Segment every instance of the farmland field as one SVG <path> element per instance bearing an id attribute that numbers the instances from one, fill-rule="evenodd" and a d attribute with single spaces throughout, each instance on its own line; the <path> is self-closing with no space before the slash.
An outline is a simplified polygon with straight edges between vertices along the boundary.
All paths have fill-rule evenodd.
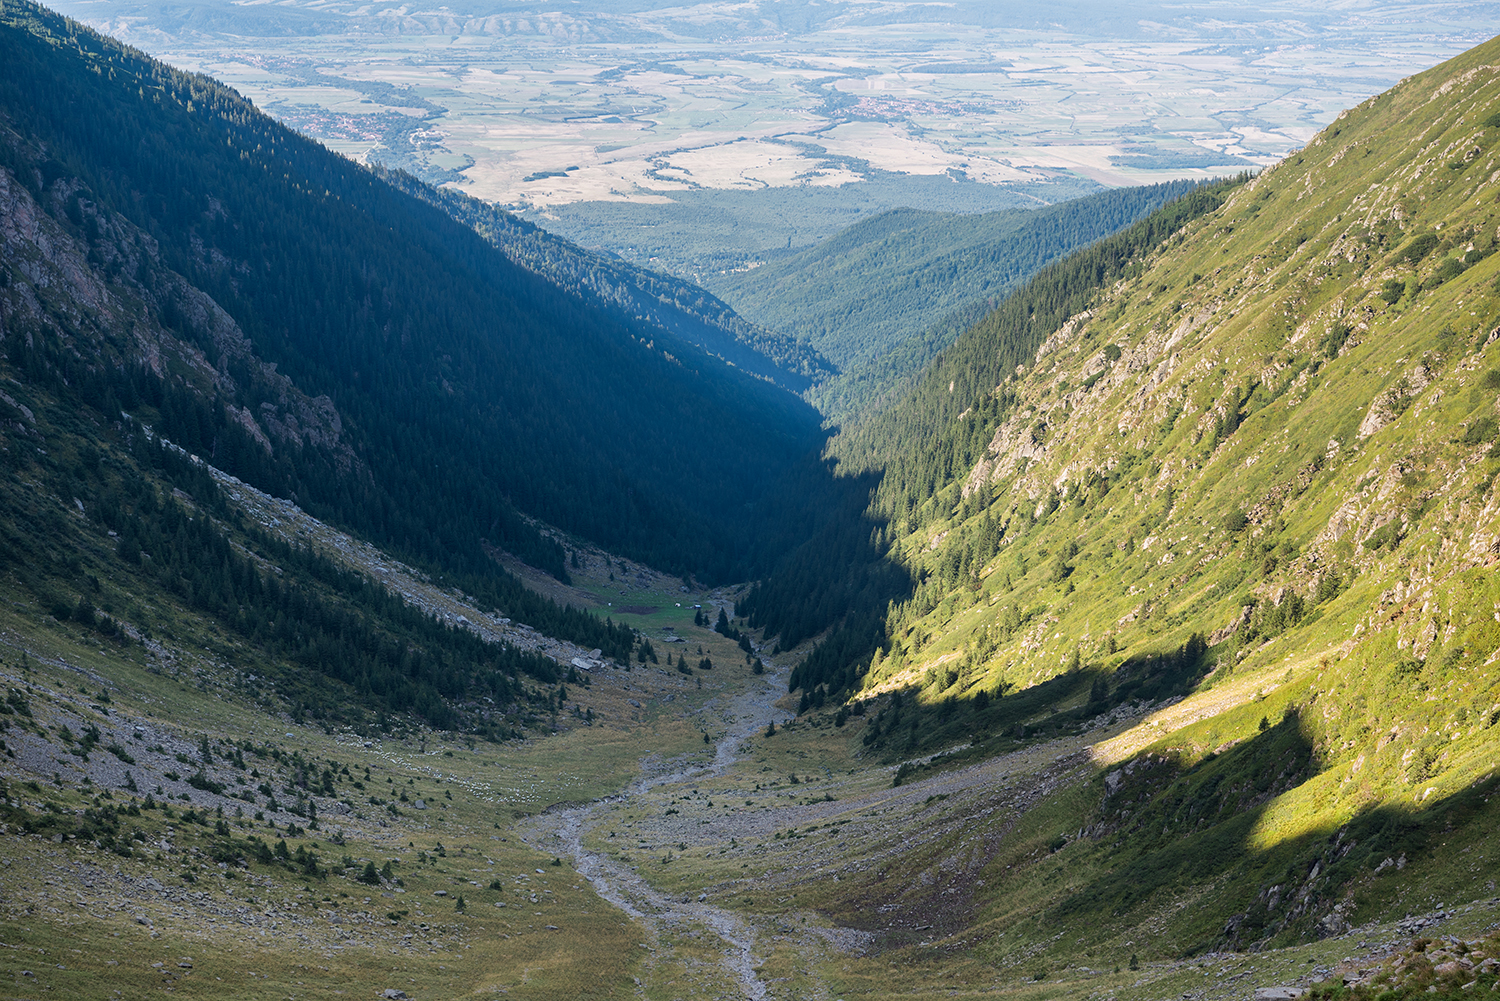
<path id="1" fill-rule="evenodd" d="M 574 239 L 685 274 L 744 265 L 771 251 L 810 244 L 873 212 L 896 206 L 979 211 L 1070 198 L 1097 187 L 1220 174 L 1269 164 L 1300 145 L 1344 108 L 1500 30 L 1500 9 L 1454 3 L 1329 6 L 1297 0 L 1261 8 L 1135 3 L 1126 15 L 1102 1 L 1068 5 L 758 2 L 683 6 L 589 0 L 564 6 L 472 0 L 458 7 L 376 9 L 352 3 L 196 4 L 62 0 L 56 7 L 172 63 L 224 79 L 279 118 L 349 156 L 397 166 L 517 210 Z"/>

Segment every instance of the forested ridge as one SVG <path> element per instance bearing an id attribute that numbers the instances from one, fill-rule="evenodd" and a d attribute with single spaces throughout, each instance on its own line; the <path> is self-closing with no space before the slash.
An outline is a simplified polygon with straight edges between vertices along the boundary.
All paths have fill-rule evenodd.
<path id="1" fill-rule="evenodd" d="M 29 418 L 20 432 L 13 426 L 0 458 L 5 474 L 0 496 L 0 553 L 11 579 L 54 619 L 94 628 L 100 642 L 127 647 L 153 637 L 172 638 L 181 626 L 175 607 L 218 623 L 230 641 L 224 652 L 240 665 L 241 682 L 269 708 L 379 730 L 404 717 L 500 739 L 519 735 L 535 713 L 557 708 L 549 689 L 564 676 L 554 661 L 439 622 L 368 578 L 337 566 L 324 555 L 269 534 L 230 503 L 203 465 L 133 421 L 109 427 L 89 385 L 77 390 L 58 378 L 39 382 L 40 365 L 25 352 L 13 351 L 0 366 L 25 380 L 22 399 L 6 396 L 10 406 Z M 601 647 L 610 656 L 628 658 L 634 639 L 630 630 L 551 603 L 493 575 L 472 581 L 459 574 L 455 581 L 490 585 L 482 601 L 499 600 L 549 632 Z M 246 679 L 251 667 L 272 679 L 270 690 Z"/>
<path id="2" fill-rule="evenodd" d="M 476 231 L 515 262 L 604 307 L 659 325 L 664 333 L 683 340 L 746 371 L 799 392 L 834 375 L 835 368 L 805 341 L 751 324 L 705 290 L 681 279 L 587 251 L 517 216 L 451 188 L 436 188 L 406 174 L 381 170 L 378 175 L 397 188 L 437 206 Z"/>
<path id="3" fill-rule="evenodd" d="M 818 384 L 809 396 L 829 418 L 839 422 L 853 419 L 903 380 L 915 376 L 963 327 L 942 321 L 952 314 L 994 307 L 1001 297 L 1040 268 L 1135 221 L 1193 186 L 1190 180 L 1111 190 L 1051 205 L 971 214 L 894 209 L 857 223 L 813 247 L 791 254 L 770 256 L 761 266 L 706 277 L 710 286 L 745 315 L 766 326 L 810 343 L 840 366 L 844 374 Z"/>
<path id="4" fill-rule="evenodd" d="M 1104 288 L 1121 278 L 1141 273 L 1151 252 L 1188 222 L 1218 207 L 1236 185 L 1246 182 L 1248 174 L 1233 180 L 1192 188 L 1134 225 L 1046 268 L 970 327 L 927 368 L 909 396 L 897 405 L 831 442 L 830 451 L 850 469 L 882 468 L 879 510 L 893 517 L 907 518 L 937 489 L 971 466 L 992 435 L 1007 399 L 998 389 L 1017 376 L 1017 367 L 1034 362 L 1037 348 L 1068 319 L 1087 310 Z"/>
<path id="5" fill-rule="evenodd" d="M 266 118 L 228 88 L 196 75 L 180 73 L 30 4 L 9 0 L 2 7 L 0 109 L 22 141 L 3 144 L 6 169 L 90 248 L 90 257 L 111 280 L 137 285 L 148 310 L 213 359 L 221 354 L 210 331 L 170 314 L 172 275 L 181 275 L 223 307 L 263 358 L 310 396 L 327 395 L 342 419 L 343 458 L 309 440 L 274 457 L 282 478 L 265 486 L 291 494 L 308 510 L 404 553 L 479 575 L 489 568 L 479 543 L 486 540 L 561 575 L 563 552 L 527 525 L 524 513 L 663 568 L 719 579 L 746 575 L 770 557 L 755 544 L 756 506 L 773 479 L 818 446 L 816 414 L 787 394 L 702 354 L 661 343 L 660 328 L 609 315 L 509 261 L 466 226 Z M 112 240 L 115 214 L 151 238 L 152 252 L 128 256 Z M 256 415 L 266 399 L 225 399 Z M 230 469 L 256 483 L 256 468 Z"/>

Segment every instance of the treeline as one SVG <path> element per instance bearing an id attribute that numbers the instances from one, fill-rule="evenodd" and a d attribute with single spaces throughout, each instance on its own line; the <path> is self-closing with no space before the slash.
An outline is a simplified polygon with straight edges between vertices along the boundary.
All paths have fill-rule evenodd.
<path id="1" fill-rule="evenodd" d="M 351 723 L 409 713 L 437 726 L 504 738 L 515 731 L 494 712 L 546 699 L 524 683 L 523 676 L 549 687 L 563 678 L 554 661 L 443 624 L 367 578 L 304 546 L 293 545 L 245 521 L 202 464 L 127 421 L 115 440 L 99 434 L 108 416 L 83 397 L 98 383 L 66 383 L 66 369 L 38 361 L 46 342 L 38 337 L 29 348 L 19 336 L 7 339 L 9 371 L 33 391 L 55 390 L 60 404 L 37 407 L 37 427 L 48 448 L 27 447 L 27 438 L 12 435 L 0 457 L 7 475 L 0 496 L 0 558 L 45 610 L 120 642 L 129 642 L 119 619 L 122 589 L 131 608 L 122 619 L 149 631 L 151 620 L 172 630 L 171 616 L 146 616 L 140 600 L 155 587 L 170 603 L 203 615 L 248 644 L 278 683 L 277 694 L 291 711 Z M 511 612 L 550 633 L 627 658 L 634 638 L 630 628 L 547 602 L 504 573 L 483 578 Z M 182 393 L 165 392 L 153 401 L 189 428 L 213 413 L 198 398 Z M 72 509 L 111 541 L 110 567 L 99 567 L 77 539 L 81 526 L 63 511 Z M 146 373 L 120 373 L 105 391 L 162 390 L 165 384 Z M 496 711 L 475 710 L 487 698 Z"/>
<path id="2" fill-rule="evenodd" d="M 1248 175 L 1236 179 L 1197 187 L 1124 230 L 1042 270 L 964 334 L 930 366 L 906 400 L 830 443 L 830 451 L 853 469 L 880 469 L 885 472 L 878 493 L 876 509 L 895 520 L 909 522 L 922 503 L 970 469 L 992 437 L 1008 402 L 1003 385 L 1014 377 L 1016 366 L 1033 364 L 1037 348 L 1068 319 L 1088 308 L 1099 290 L 1142 269 L 1146 258 L 1164 240 L 1187 223 L 1217 208 Z"/>
<path id="3" fill-rule="evenodd" d="M 358 575 L 345 572 L 313 552 L 253 531 L 254 556 L 235 544 L 217 516 L 234 517 L 217 499 L 218 489 L 204 469 L 140 433 L 132 437 L 131 462 L 83 444 L 69 468 L 29 468 L 62 494 L 76 500 L 92 523 L 115 536 L 115 556 L 135 576 L 160 588 L 181 606 L 206 615 L 253 646 L 273 664 L 281 661 L 301 670 L 279 673 L 280 693 L 291 709 L 322 718 L 357 721 L 364 717 L 358 706 L 381 713 L 413 714 L 438 727 L 484 730 L 484 723 L 454 708 L 458 701 L 488 697 L 501 706 L 529 699 L 521 674 L 550 685 L 561 675 L 550 660 L 447 627 Z M 71 539 L 78 527 L 52 515 L 48 493 L 17 490 L 14 483 L 3 493 L 7 533 L 0 543 L 6 561 L 52 615 L 123 639 L 116 620 L 94 606 L 111 602 Z M 187 500 L 167 494 L 136 465 L 165 474 Z"/>
<path id="4" fill-rule="evenodd" d="M 909 393 L 924 370 L 938 354 L 997 305 L 998 297 L 968 302 L 942 317 L 920 332 L 901 341 L 884 353 L 848 366 L 835 377 L 812 388 L 805 396 L 824 416 L 827 423 L 852 428 L 854 424 L 900 401 Z"/>
<path id="5" fill-rule="evenodd" d="M 303 507 L 403 555 L 481 576 L 489 570 L 480 542 L 488 540 L 562 575 L 562 556 L 522 516 L 534 516 L 645 563 L 710 580 L 741 579 L 767 568 L 777 553 L 758 563 L 756 508 L 780 471 L 822 441 L 815 412 L 786 393 L 705 356 L 678 358 L 652 342 L 656 326 L 605 313 L 508 260 L 469 228 L 262 115 L 233 91 L 204 77 L 181 73 L 23 0 L 0 2 L 0 108 L 36 154 L 2 142 L 4 166 L 89 249 L 102 277 L 140 289 L 149 307 L 159 310 L 174 272 L 209 294 L 237 321 L 256 351 L 310 397 L 329 396 L 356 464 L 321 461 L 310 448 L 291 448 L 279 480 Z M 158 256 L 130 255 L 97 220 L 115 212 L 156 241 Z M 218 360 L 212 332 L 183 321 L 176 333 Z M 226 400 L 255 413 L 260 403 L 220 381 Z M 274 486 L 261 469 L 246 478 L 260 486 Z"/>
<path id="6" fill-rule="evenodd" d="M 99 366 L 63 349 L 42 329 L 32 329 L 28 340 L 19 335 L 5 339 L 6 360 L 29 384 L 47 390 L 106 423 L 126 409 L 150 408 L 160 417 L 154 430 L 172 443 L 246 482 L 268 482 L 275 492 L 295 493 L 296 467 L 283 452 L 267 453 L 240 424 L 226 418 L 222 400 L 205 398 L 178 383 L 168 382 L 141 366 Z M 589 648 L 598 647 L 609 657 L 627 659 L 634 638 L 631 630 L 578 609 L 559 605 L 530 590 L 515 577 L 484 556 L 476 568 L 463 561 L 425 562 L 427 569 L 475 599 L 485 610 L 505 614 L 542 632 Z M 145 454 L 158 473 L 179 479 L 190 476 L 197 485 L 178 484 L 213 506 L 216 515 L 226 520 L 232 516 L 208 474 L 185 460 L 163 465 L 155 450 Z M 325 453 L 314 452 L 310 459 L 328 465 L 336 460 Z M 262 544 L 274 548 L 282 543 L 267 535 Z M 314 567 L 335 565 L 319 557 Z"/>
<path id="7" fill-rule="evenodd" d="M 767 636 L 777 636 L 780 648 L 790 648 L 818 635 L 832 624 L 843 621 L 842 628 L 823 641 L 793 673 L 792 687 L 813 687 L 805 681 L 830 682 L 837 677 L 839 689 L 853 688 L 855 662 L 884 640 L 884 615 L 889 604 L 907 596 L 912 584 L 905 568 L 888 558 L 887 526 L 871 520 L 868 513 L 875 476 L 838 478 L 836 503 L 820 512 L 821 521 L 812 536 L 791 552 L 768 579 L 756 584 L 735 608 L 752 628 L 764 628 Z"/>

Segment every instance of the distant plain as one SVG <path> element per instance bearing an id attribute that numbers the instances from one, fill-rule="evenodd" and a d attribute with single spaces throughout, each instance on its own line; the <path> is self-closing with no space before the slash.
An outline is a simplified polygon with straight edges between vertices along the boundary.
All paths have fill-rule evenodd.
<path id="1" fill-rule="evenodd" d="M 1457 3 L 1325 5 L 1299 0 L 1258 5 L 1075 4 L 750 2 L 683 5 L 592 0 L 562 6 L 477 0 L 429 9 L 329 3 L 167 5 L 146 0 L 60 0 L 54 7 L 179 66 L 227 81 L 272 114 L 348 156 L 400 167 L 517 210 L 569 237 L 681 273 L 748 263 L 765 251 L 808 245 L 869 214 L 896 206 L 975 211 L 1061 200 L 1097 188 L 1264 167 L 1302 144 L 1339 111 L 1500 31 L 1500 7 Z M 707 263 L 673 208 L 687 202 L 696 214 L 731 191 L 715 241 L 730 257 Z"/>

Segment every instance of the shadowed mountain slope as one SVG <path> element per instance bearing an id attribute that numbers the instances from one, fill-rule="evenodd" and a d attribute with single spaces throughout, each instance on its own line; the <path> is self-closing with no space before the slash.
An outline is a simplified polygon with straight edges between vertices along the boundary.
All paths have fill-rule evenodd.
<path id="1" fill-rule="evenodd" d="M 25 280 L 9 290 L 6 327 L 35 322 L 49 333 L 37 349 L 55 350 L 105 377 L 148 360 L 124 342 L 110 366 L 95 347 L 135 320 L 161 324 L 202 354 L 210 368 L 195 390 L 219 396 L 207 406 L 213 425 L 183 442 L 257 484 L 401 550 L 478 573 L 490 563 L 480 546 L 486 540 L 560 574 L 563 552 L 527 525 L 530 516 L 666 567 L 719 578 L 744 574 L 759 559 L 751 525 L 768 485 L 819 443 L 815 414 L 793 397 L 620 310 L 588 301 L 515 264 L 443 212 L 278 125 L 217 82 L 175 71 L 29 4 L 6 3 L 3 17 L 5 161 L 17 197 L 60 222 L 98 285 L 132 306 L 71 330 Z M 295 435 L 276 448 L 262 410 L 282 404 L 249 373 L 269 367 L 319 406 L 338 437 Z M 262 454 L 239 448 L 219 426 L 240 428 Z"/>
<path id="2" fill-rule="evenodd" d="M 454 190 L 434 188 L 406 174 L 382 171 L 381 176 L 394 186 L 443 209 L 460 222 L 470 226 L 514 262 L 610 309 L 622 310 L 634 319 L 658 326 L 667 335 L 686 342 L 738 368 L 798 393 L 834 375 L 836 368 L 806 342 L 750 324 L 717 298 L 687 281 L 586 250 L 508 212 Z"/>

